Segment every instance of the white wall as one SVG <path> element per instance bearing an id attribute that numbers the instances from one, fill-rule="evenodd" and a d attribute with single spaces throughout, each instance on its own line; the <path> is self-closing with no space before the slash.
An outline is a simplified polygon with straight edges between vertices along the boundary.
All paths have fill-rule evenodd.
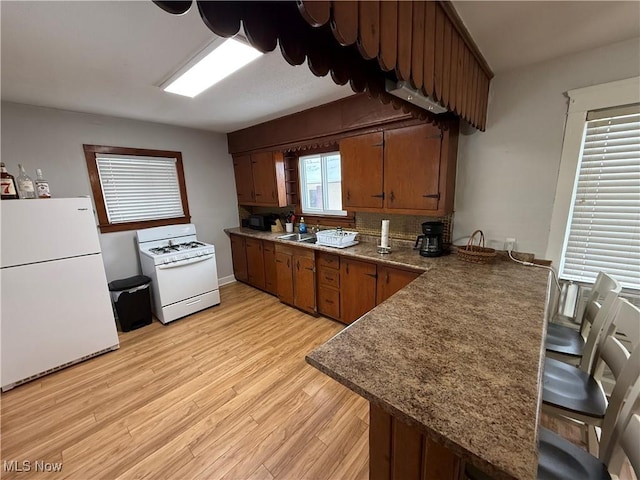
<path id="1" fill-rule="evenodd" d="M 227 152 L 226 135 L 203 131 L 146 122 L 2 102 L 1 111 L 2 160 L 13 175 L 18 175 L 17 163 L 22 163 L 29 174 L 35 178 L 35 168 L 41 168 L 50 185 L 54 197 L 92 196 L 82 144 L 90 144 L 178 151 L 182 153 L 189 208 L 200 239 L 215 244 L 219 278 L 232 275 L 230 241 L 222 229 L 239 225 L 232 159 Z M 101 234 L 100 238 L 107 276 L 109 280 L 126 277 L 140 273 L 133 231 Z"/>
<path id="2" fill-rule="evenodd" d="M 543 258 L 546 252 L 559 167 L 568 101 L 562 93 L 572 89 L 618 80 L 640 75 L 640 38 L 532 65 L 496 75 L 492 82 L 486 132 L 477 132 L 461 136 L 459 145 L 453 241 L 459 243 L 475 229 L 482 228 L 492 248 L 502 249 L 505 237 L 516 237 L 518 251 L 534 253 L 539 258 Z"/>

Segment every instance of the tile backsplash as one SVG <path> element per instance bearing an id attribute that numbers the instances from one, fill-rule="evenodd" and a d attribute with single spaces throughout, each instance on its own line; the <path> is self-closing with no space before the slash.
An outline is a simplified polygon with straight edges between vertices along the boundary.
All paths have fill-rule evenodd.
<path id="1" fill-rule="evenodd" d="M 451 243 L 451 236 L 453 215 L 449 215 L 442 217 L 432 217 L 422 216 L 389 214 L 362 212 L 356 212 L 356 230 L 360 233 L 368 235 L 379 236 L 381 231 L 381 223 L 384 218 L 390 220 L 389 235 L 391 239 L 415 240 L 418 235 L 422 234 L 421 223 L 428 221 L 440 221 L 444 223 L 443 243 Z"/>
<path id="2" fill-rule="evenodd" d="M 390 235 L 391 239 L 409 240 L 414 241 L 418 235 L 422 234 L 421 223 L 428 221 L 440 221 L 444 223 L 443 243 L 450 243 L 453 223 L 453 214 L 441 217 L 434 217 L 411 215 L 388 214 L 363 212 L 355 212 L 356 225 L 355 230 L 364 235 L 379 236 L 381 231 L 381 223 L 384 218 L 390 220 Z M 292 209 L 291 207 L 277 208 L 255 207 L 246 207 L 239 206 L 239 213 L 240 219 L 246 218 L 252 213 L 275 213 L 279 214 L 283 217 Z M 321 225 L 322 228 L 333 228 L 328 225 Z"/>

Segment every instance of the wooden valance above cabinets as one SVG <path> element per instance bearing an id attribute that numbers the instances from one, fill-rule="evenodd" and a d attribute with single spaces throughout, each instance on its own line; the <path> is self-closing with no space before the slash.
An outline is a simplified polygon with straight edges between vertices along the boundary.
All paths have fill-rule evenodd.
<path id="1" fill-rule="evenodd" d="M 415 98 L 426 98 L 465 120 L 478 129 L 485 130 L 489 84 L 493 74 L 450 2 L 442 0 L 435 1 L 371 0 L 364 1 L 328 0 L 299 0 L 295 1 L 228 2 L 196 1 L 198 10 L 206 26 L 218 36 L 227 37 L 237 34 L 242 26 L 250 44 L 262 52 L 273 51 L 278 45 L 285 60 L 292 65 L 300 65 L 306 61 L 311 72 L 318 77 L 330 74 L 335 83 L 341 85 L 349 84 L 355 93 L 366 92 L 368 96 L 428 123 L 437 122 L 438 117 L 425 106 L 412 104 Z M 164 10 L 174 14 L 184 14 L 191 6 L 191 1 L 153 1 Z M 390 93 L 400 83 L 415 92 L 403 99 Z"/>

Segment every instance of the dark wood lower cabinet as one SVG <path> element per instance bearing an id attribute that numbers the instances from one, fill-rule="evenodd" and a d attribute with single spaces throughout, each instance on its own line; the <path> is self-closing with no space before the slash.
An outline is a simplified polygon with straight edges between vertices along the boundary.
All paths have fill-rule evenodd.
<path id="1" fill-rule="evenodd" d="M 316 313 L 315 255 L 313 250 L 305 248 L 286 245 L 276 244 L 275 250 L 277 283 L 277 297 L 283 302 L 310 313 Z"/>
<path id="2" fill-rule="evenodd" d="M 370 403 L 370 422 L 369 445 L 370 461 L 369 480 L 459 480 L 463 478 L 463 463 L 460 458 L 447 448 L 433 441 L 416 428 L 403 422 L 375 405 Z"/>
<path id="3" fill-rule="evenodd" d="M 395 293 L 407 285 L 421 274 L 418 272 L 380 265 L 378 265 L 377 291 L 376 294 L 376 304 L 380 304 Z"/>
<path id="4" fill-rule="evenodd" d="M 340 261 L 340 281 L 341 285 L 340 294 L 340 303 L 341 321 L 345 323 L 350 324 L 372 309 L 376 306 L 376 283 L 377 271 L 376 264 L 344 257 Z"/>
<path id="5" fill-rule="evenodd" d="M 236 280 L 246 282 L 248 281 L 248 275 L 246 251 L 246 238 L 238 235 L 230 235 L 232 255 L 233 270 Z"/>
<path id="6" fill-rule="evenodd" d="M 274 242 L 263 240 L 263 254 L 264 260 L 265 282 L 265 290 L 273 295 L 277 295 L 277 276 L 276 265 L 275 246 Z"/>
<path id="7" fill-rule="evenodd" d="M 312 313 L 316 313 L 316 301 L 315 262 L 313 256 L 313 251 L 304 249 L 306 250 L 294 253 L 294 260 L 295 262 L 293 275 L 294 277 L 294 305 L 302 310 Z M 307 252 L 311 253 L 310 257 Z"/>
<path id="8" fill-rule="evenodd" d="M 258 239 L 246 238 L 246 256 L 247 260 L 248 282 L 249 283 L 257 288 L 264 289 L 265 287 L 265 269 L 263 251 L 262 240 Z"/>
<path id="9" fill-rule="evenodd" d="M 276 263 L 277 285 L 277 295 L 280 301 L 287 304 L 292 305 L 294 304 L 293 273 L 292 265 L 293 263 L 292 254 L 287 252 L 279 251 L 276 247 L 275 259 Z"/>

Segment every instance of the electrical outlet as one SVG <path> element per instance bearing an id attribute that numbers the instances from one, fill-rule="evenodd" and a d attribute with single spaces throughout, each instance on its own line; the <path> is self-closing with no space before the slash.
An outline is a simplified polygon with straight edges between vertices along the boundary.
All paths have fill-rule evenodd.
<path id="1" fill-rule="evenodd" d="M 505 240 L 504 246 L 504 250 L 507 251 L 512 251 L 515 249 L 516 245 L 516 238 L 512 237 L 507 237 Z"/>

